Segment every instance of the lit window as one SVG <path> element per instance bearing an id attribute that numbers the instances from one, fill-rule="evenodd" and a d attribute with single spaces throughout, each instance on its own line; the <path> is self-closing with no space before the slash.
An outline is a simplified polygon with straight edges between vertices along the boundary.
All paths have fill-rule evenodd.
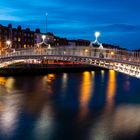
<path id="1" fill-rule="evenodd" d="M 18 42 L 22 41 L 21 40 L 20 36 L 18 39 Z"/>
<path id="2" fill-rule="evenodd" d="M 24 44 L 24 48 L 26 48 L 26 44 Z"/>

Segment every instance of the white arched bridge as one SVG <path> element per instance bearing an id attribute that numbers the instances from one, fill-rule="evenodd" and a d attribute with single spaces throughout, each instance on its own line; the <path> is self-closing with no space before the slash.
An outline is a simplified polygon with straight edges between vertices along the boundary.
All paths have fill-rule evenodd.
<path id="1" fill-rule="evenodd" d="M 85 46 L 85 47 L 78 46 L 72 47 L 73 46 L 68 46 L 66 47 L 62 47 L 40 48 L 36 48 L 24 49 L 16 50 L 16 51 L 3 54 L 1 54 L 0 59 L 0 68 L 3 68 L 15 63 L 29 59 L 35 59 L 40 60 L 38 59 L 54 60 L 58 60 L 75 62 L 79 62 L 83 64 L 87 64 L 92 65 L 98 67 L 110 69 L 114 70 L 118 72 L 124 73 L 128 75 L 140 78 L 140 52 L 128 51 L 125 50 L 111 49 L 93 47 L 89 46 L 90 47 Z"/>

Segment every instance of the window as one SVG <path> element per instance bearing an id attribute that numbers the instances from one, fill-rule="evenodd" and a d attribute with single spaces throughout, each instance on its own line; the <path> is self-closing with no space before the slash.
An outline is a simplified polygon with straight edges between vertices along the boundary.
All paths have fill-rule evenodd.
<path id="1" fill-rule="evenodd" d="M 21 40 L 20 36 L 19 38 L 18 36 L 18 42 L 22 41 Z"/>
<path id="2" fill-rule="evenodd" d="M 26 48 L 26 44 L 24 44 L 24 48 Z"/>

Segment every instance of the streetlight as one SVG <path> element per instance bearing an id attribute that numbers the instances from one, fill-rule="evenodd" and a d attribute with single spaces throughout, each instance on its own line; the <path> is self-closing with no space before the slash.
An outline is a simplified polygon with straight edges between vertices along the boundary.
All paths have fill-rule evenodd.
<path id="1" fill-rule="evenodd" d="M 12 41 L 8 40 L 6 42 L 6 47 L 2 49 L 6 52 L 4 53 L 8 53 L 9 50 L 11 50 L 11 42 Z"/>
<path id="2" fill-rule="evenodd" d="M 11 42 L 12 41 L 8 40 L 6 42 L 8 48 L 11 47 Z"/>
<path id="3" fill-rule="evenodd" d="M 95 35 L 96 39 L 100 36 L 100 32 L 96 31 L 98 32 L 95 32 Z"/>
<path id="4" fill-rule="evenodd" d="M 46 36 L 44 35 L 42 35 L 43 43 L 45 40 Z"/>
<path id="5" fill-rule="evenodd" d="M 99 42 L 98 39 L 101 33 L 97 31 L 96 31 L 94 35 L 95 35 L 95 39 L 94 43 L 97 43 L 99 45 L 99 49 L 103 49 L 103 47 L 102 43 Z"/>
<path id="6" fill-rule="evenodd" d="M 42 41 L 36 45 L 39 47 L 43 44 L 44 44 L 49 47 L 48 48 L 49 50 L 51 47 L 51 45 L 46 43 L 45 41 L 46 37 L 46 35 L 42 35 L 42 37 L 41 35 Z"/>
<path id="7" fill-rule="evenodd" d="M 112 51 L 110 54 L 112 55 L 110 56 L 114 56 L 115 54 L 116 53 Z"/>
<path id="8" fill-rule="evenodd" d="M 9 40 L 6 41 L 7 47 L 6 46 L 5 50 L 9 49 L 9 51 L 15 52 L 15 48 L 14 50 L 11 45 L 13 43 Z"/>
<path id="9" fill-rule="evenodd" d="M 96 31 L 94 35 L 95 35 L 95 39 L 94 43 L 95 43 L 99 44 L 98 37 L 100 36 L 100 32 Z"/>
<path id="10" fill-rule="evenodd" d="M 90 45 L 93 46 L 91 45 L 95 44 L 99 45 L 99 48 L 103 48 L 102 44 L 98 41 L 98 39 L 101 33 L 98 31 L 97 30 L 94 34 L 95 38 L 95 41 L 91 42 Z"/>
<path id="11" fill-rule="evenodd" d="M 89 52 L 88 51 L 88 49 L 85 49 L 85 53 Z"/>

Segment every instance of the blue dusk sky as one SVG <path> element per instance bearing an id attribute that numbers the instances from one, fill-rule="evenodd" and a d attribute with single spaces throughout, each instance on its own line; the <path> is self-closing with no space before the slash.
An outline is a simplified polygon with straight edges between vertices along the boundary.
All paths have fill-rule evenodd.
<path id="1" fill-rule="evenodd" d="M 33 30 L 36 28 L 40 28 L 42 32 L 46 32 L 46 20 L 47 22 L 47 30 L 54 33 L 56 35 L 70 39 L 83 39 L 94 40 L 94 35 L 93 35 L 95 31 L 101 31 L 100 42 L 102 42 L 117 45 L 130 49 L 140 49 L 140 0 L 0 0 L 0 24 L 7 26 L 11 22 L 15 28 L 18 25 L 22 25 L 24 28 L 29 27 Z M 46 13 L 48 13 L 47 20 L 46 19 Z"/>

